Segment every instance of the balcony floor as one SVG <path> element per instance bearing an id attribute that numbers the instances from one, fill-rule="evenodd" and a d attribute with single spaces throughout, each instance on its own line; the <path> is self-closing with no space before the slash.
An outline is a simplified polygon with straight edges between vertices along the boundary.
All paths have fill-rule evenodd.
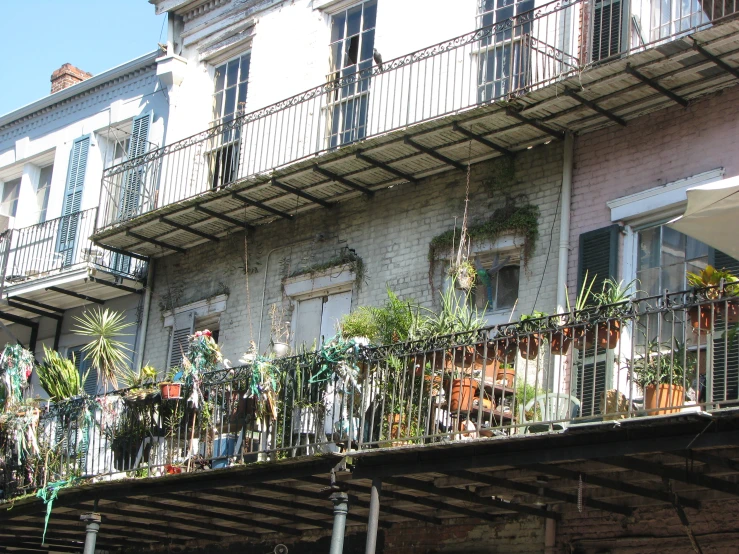
<path id="1" fill-rule="evenodd" d="M 101 230 L 92 239 L 101 244 L 140 255 L 156 257 L 184 251 L 198 244 L 221 237 L 235 230 L 265 224 L 281 217 L 291 217 L 315 208 L 340 202 L 394 185 L 450 170 L 465 170 L 468 161 L 475 163 L 515 152 L 551 140 L 561 140 L 565 131 L 581 135 L 607 126 L 622 125 L 649 113 L 676 105 L 686 105 L 736 84 L 739 74 L 739 21 L 727 21 L 683 38 L 679 38 L 634 54 L 575 72 L 560 81 L 503 102 L 484 105 L 400 129 L 281 167 L 268 174 L 260 174 L 213 191 L 157 209 L 133 219 Z M 308 195 L 311 199 L 287 191 L 275 185 L 274 180 Z M 245 200 L 241 201 L 231 195 L 239 192 Z"/>
<path id="2" fill-rule="evenodd" d="M 331 469 L 337 467 L 337 483 L 351 496 L 347 533 L 364 531 L 367 521 L 371 478 L 382 477 L 380 528 L 388 528 L 399 522 L 419 522 L 442 525 L 460 517 L 482 522 L 496 522 L 520 514 L 564 520 L 579 516 L 578 494 L 587 509 L 622 518 L 643 507 L 672 505 L 699 510 L 702 505 L 739 496 L 739 410 L 718 410 L 711 415 L 691 413 L 578 425 L 559 433 L 494 438 L 371 450 L 352 454 L 350 459 L 337 454 L 300 458 L 157 478 L 100 482 L 62 489 L 54 504 L 47 535 L 47 547 L 38 547 L 46 508 L 35 496 L 15 500 L 12 510 L 0 510 L 0 541 L 5 546 L 22 548 L 35 543 L 34 551 L 71 552 L 85 537 L 78 515 L 92 511 L 95 499 L 103 518 L 97 546 L 105 550 L 138 551 L 158 546 L 200 545 L 238 540 L 265 543 L 301 540 L 314 541 L 331 533 L 332 511 L 328 487 Z M 542 504 L 557 505 L 554 511 L 541 509 Z"/>

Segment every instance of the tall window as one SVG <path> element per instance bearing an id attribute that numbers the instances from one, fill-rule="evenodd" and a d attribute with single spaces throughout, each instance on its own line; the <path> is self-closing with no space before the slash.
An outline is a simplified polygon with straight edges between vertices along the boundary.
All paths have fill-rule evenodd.
<path id="1" fill-rule="evenodd" d="M 45 167 L 41 168 L 39 180 L 36 192 L 36 199 L 39 212 L 38 223 L 46 222 L 50 188 L 53 171 L 53 164 Z"/>
<path id="2" fill-rule="evenodd" d="M 19 194 L 21 179 L 19 178 L 4 183 L 2 195 L 2 202 L 0 206 L 0 210 L 4 216 L 15 217 L 17 211 Z"/>
<path id="3" fill-rule="evenodd" d="M 481 0 L 480 9 L 479 26 L 486 29 L 480 44 L 478 79 L 478 98 L 479 102 L 492 100 L 525 86 L 530 69 L 529 51 L 529 37 L 531 30 L 531 23 L 517 18 L 534 8 L 534 0 Z M 512 21 L 513 25 L 503 23 Z"/>
<path id="4" fill-rule="evenodd" d="M 231 128 L 228 124 L 245 111 L 250 63 L 250 52 L 216 67 L 215 74 L 215 90 L 213 100 L 213 119 L 216 124 L 223 124 L 226 128 L 211 139 L 213 143 L 209 155 L 210 181 L 213 189 L 223 186 L 233 181 L 237 174 L 240 132 L 239 127 Z"/>
<path id="5" fill-rule="evenodd" d="M 701 1 L 696 0 L 651 0 L 651 30 L 650 37 L 653 41 L 672 36 L 710 22 L 709 18 L 704 11 Z"/>
<path id="6" fill-rule="evenodd" d="M 475 306 L 480 310 L 491 312 L 503 310 L 510 310 L 514 305 L 519 295 L 520 264 L 519 255 L 497 253 L 493 254 L 482 254 L 477 256 L 475 262 L 477 269 L 477 276 L 475 286 L 472 291 L 472 296 Z"/>
<path id="7" fill-rule="evenodd" d="M 329 120 L 329 148 L 363 139 L 367 133 L 367 122 L 369 101 L 370 69 L 373 64 L 373 57 L 377 4 L 377 0 L 368 0 L 333 15 L 331 25 L 330 60 L 330 79 L 338 83 L 340 79 L 356 75 L 330 93 Z"/>

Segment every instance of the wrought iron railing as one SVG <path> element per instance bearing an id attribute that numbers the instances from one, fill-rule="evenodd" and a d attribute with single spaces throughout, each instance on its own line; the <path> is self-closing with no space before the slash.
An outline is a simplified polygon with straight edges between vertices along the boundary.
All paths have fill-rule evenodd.
<path id="1" fill-rule="evenodd" d="M 497 23 L 358 72 L 340 76 L 312 89 L 250 113 L 240 114 L 205 131 L 104 170 L 105 203 L 104 226 L 119 223 L 155 209 L 360 140 L 540 88 L 587 68 L 590 64 L 635 51 L 693 31 L 736 12 L 736 0 L 695 0 L 693 4 L 667 5 L 656 0 L 645 0 L 639 3 L 577 0 L 552 2 Z"/>
<path id="2" fill-rule="evenodd" d="M 0 486 L 6 499 L 51 482 L 95 477 L 126 478 L 219 468 L 262 460 L 312 455 L 328 451 L 349 451 L 557 431 L 587 423 L 688 412 L 711 411 L 739 405 L 739 298 L 720 288 L 697 297 L 692 293 L 669 294 L 530 321 L 525 326 L 509 324 L 431 340 L 373 347 L 334 342 L 315 352 L 210 372 L 166 398 L 151 387 L 77 399 L 0 416 Z"/>
<path id="3" fill-rule="evenodd" d="M 98 215 L 98 208 L 91 208 L 34 225 L 9 231 L 6 240 L 2 247 L 5 289 L 12 286 L 55 275 L 89 265 L 131 278 L 140 278 L 144 276 L 145 267 L 144 262 L 104 249 L 93 244 L 88 238 L 94 233 Z"/>

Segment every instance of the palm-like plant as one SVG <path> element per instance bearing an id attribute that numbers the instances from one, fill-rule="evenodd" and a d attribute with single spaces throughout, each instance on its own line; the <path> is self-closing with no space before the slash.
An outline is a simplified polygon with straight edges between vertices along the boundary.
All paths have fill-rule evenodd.
<path id="1" fill-rule="evenodd" d="M 82 385 L 87 377 L 87 373 L 81 378 L 78 370 L 75 366 L 75 361 L 62 357 L 57 351 L 47 348 L 44 344 L 44 361 L 37 368 L 37 374 L 41 385 L 48 394 L 51 401 L 59 401 L 79 395 L 83 392 Z"/>
<path id="2" fill-rule="evenodd" d="M 123 331 L 134 324 L 124 322 L 124 314 L 115 311 L 98 309 L 93 311 L 86 312 L 80 317 L 74 317 L 78 326 L 72 330 L 79 335 L 88 337 L 93 340 L 82 348 L 86 358 L 96 370 L 98 378 L 98 385 L 102 385 L 106 391 L 110 384 L 115 388 L 117 387 L 117 377 L 130 361 L 128 354 L 131 349 L 117 337 L 130 336 L 130 333 L 123 333 Z"/>

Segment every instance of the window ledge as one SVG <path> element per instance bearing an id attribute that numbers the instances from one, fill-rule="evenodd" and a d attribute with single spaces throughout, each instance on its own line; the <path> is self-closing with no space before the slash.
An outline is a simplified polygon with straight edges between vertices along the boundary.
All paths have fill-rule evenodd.
<path id="1" fill-rule="evenodd" d="M 174 327 L 175 316 L 184 313 L 191 312 L 195 312 L 195 317 L 200 318 L 225 311 L 228 295 L 223 294 L 188 304 L 163 313 L 164 319 L 164 327 Z"/>
<path id="2" fill-rule="evenodd" d="M 356 279 L 356 276 L 348 263 L 330 268 L 320 272 L 311 273 L 300 275 L 286 279 L 284 283 L 284 290 L 287 295 L 294 298 L 303 298 L 324 294 L 329 292 L 333 293 L 351 290 Z"/>

